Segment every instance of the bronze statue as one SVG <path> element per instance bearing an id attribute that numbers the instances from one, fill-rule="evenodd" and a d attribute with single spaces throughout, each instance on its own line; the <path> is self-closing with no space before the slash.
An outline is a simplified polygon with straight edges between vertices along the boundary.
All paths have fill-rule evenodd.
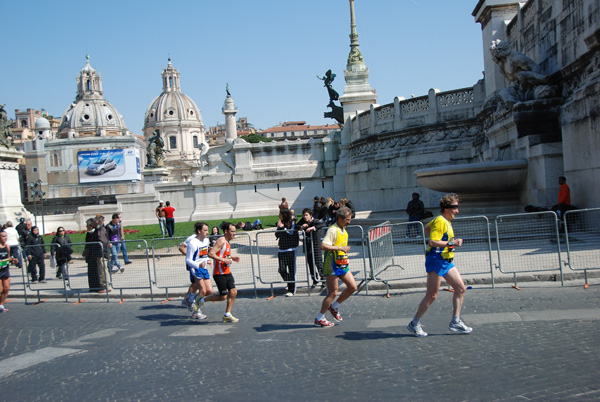
<path id="1" fill-rule="evenodd" d="M 332 109 L 330 112 L 325 112 L 324 115 L 325 118 L 332 118 L 336 120 L 340 126 L 343 126 L 344 121 L 343 116 L 343 107 L 335 105 L 334 101 L 339 100 L 339 94 L 333 89 L 331 85 L 335 78 L 337 74 L 332 73 L 331 68 L 326 72 L 324 77 L 319 77 L 317 74 L 317 78 L 324 81 L 324 85 L 327 89 L 330 100 L 327 106 Z"/>
<path id="2" fill-rule="evenodd" d="M 155 130 L 152 137 L 149 140 L 147 148 L 147 167 L 160 167 L 164 166 L 164 153 L 169 151 L 164 149 L 164 142 L 160 135 L 160 130 Z"/>
<path id="3" fill-rule="evenodd" d="M 331 69 L 330 69 L 326 72 L 324 77 L 319 77 L 317 74 L 317 78 L 323 81 L 324 81 L 324 86 L 327 88 L 330 99 L 330 101 L 334 101 L 339 100 L 339 94 L 333 89 L 331 84 L 334 80 L 336 76 L 336 74 L 332 73 Z"/>
<path id="4" fill-rule="evenodd" d="M 0 145 L 5 146 L 7 149 L 13 147 L 13 135 L 10 129 L 14 122 L 14 121 L 9 119 L 6 112 L 4 108 L 4 103 L 0 107 Z"/>

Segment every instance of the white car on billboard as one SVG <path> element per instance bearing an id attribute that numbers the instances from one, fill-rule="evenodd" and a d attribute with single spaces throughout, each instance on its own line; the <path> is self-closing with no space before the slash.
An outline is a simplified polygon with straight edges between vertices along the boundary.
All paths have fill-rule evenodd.
<path id="1" fill-rule="evenodd" d="M 116 168 L 117 164 L 112 158 L 99 158 L 90 164 L 87 168 L 87 173 L 94 175 L 102 175 L 107 172 Z"/>

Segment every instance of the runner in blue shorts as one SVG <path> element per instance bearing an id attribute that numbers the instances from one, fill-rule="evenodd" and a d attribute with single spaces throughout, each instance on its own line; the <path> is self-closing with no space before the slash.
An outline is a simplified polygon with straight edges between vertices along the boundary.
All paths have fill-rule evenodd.
<path id="1" fill-rule="evenodd" d="M 195 288 L 199 289 L 200 292 L 198 297 L 201 299 L 206 295 L 212 294 L 212 285 L 209 272 L 207 268 L 209 261 L 208 255 L 209 251 L 208 226 L 205 222 L 197 222 L 194 227 L 196 235 L 196 238 L 191 238 L 187 245 L 186 254 L 186 263 L 190 273 L 190 279 L 194 282 Z M 202 319 L 206 318 L 199 309 L 194 309 L 193 318 Z"/>
<path id="2" fill-rule="evenodd" d="M 324 315 L 328 310 L 332 315 L 335 321 L 342 322 L 342 317 L 339 312 L 339 305 L 353 294 L 358 289 L 353 274 L 349 270 L 348 252 L 350 251 L 350 246 L 348 246 L 348 234 L 345 227 L 351 222 L 352 211 L 346 207 L 342 207 L 337 210 L 336 217 L 336 223 L 329 228 L 321 244 L 321 248 L 325 253 L 323 272 L 326 278 L 327 290 L 327 295 L 323 301 L 321 309 L 313 324 L 318 327 L 333 327 L 335 324 L 327 320 Z M 338 279 L 342 281 L 346 286 L 346 288 L 335 301 L 339 287 Z"/>
<path id="3" fill-rule="evenodd" d="M 429 235 L 429 239 L 425 265 L 427 274 L 427 293 L 421 302 L 414 318 L 408 325 L 407 329 L 418 337 L 424 337 L 428 334 L 423 330 L 420 321 L 438 295 L 442 277 L 454 289 L 453 300 L 453 316 L 449 326 L 450 331 L 466 334 L 471 333 L 473 328 L 467 326 L 460 318 L 460 314 L 463 302 L 466 287 L 458 270 L 453 263 L 455 247 L 462 247 L 463 239 L 455 238 L 452 226 L 450 222 L 459 212 L 459 197 L 455 194 L 448 194 L 440 200 L 441 213 L 427 225 L 425 230 Z"/>

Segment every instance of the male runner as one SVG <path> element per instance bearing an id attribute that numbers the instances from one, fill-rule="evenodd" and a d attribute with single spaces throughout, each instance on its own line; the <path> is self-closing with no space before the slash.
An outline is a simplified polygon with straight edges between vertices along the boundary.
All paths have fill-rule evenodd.
<path id="1" fill-rule="evenodd" d="M 335 324 L 329 321 L 323 316 L 329 309 L 335 321 L 342 322 L 342 317 L 339 312 L 339 305 L 349 297 L 358 289 L 353 275 L 349 270 L 349 263 L 347 254 L 350 250 L 350 246 L 348 246 L 348 234 L 345 228 L 351 221 L 351 210 L 346 207 L 340 207 L 336 213 L 336 223 L 330 226 L 321 245 L 321 249 L 325 251 L 325 257 L 323 270 L 326 277 L 327 289 L 328 293 L 322 303 L 322 307 L 313 324 L 318 327 L 331 327 Z M 346 289 L 342 292 L 336 301 L 334 301 L 338 291 L 338 278 L 346 285 Z"/>
<path id="2" fill-rule="evenodd" d="M 231 312 L 237 293 L 234 278 L 230 270 L 230 266 L 232 262 L 240 262 L 240 256 L 231 256 L 231 247 L 229 242 L 235 237 L 236 231 L 236 227 L 232 223 L 224 222 L 221 227 L 224 232 L 224 236 L 219 238 L 213 247 L 209 250 L 209 257 L 215 261 L 213 276 L 218 289 L 219 293 L 205 298 L 197 297 L 196 299 L 195 308 L 199 308 L 206 301 L 222 301 L 227 300 L 226 311 L 223 317 L 223 322 L 237 322 L 240 320 L 233 316 Z"/>
<path id="3" fill-rule="evenodd" d="M 191 239 L 187 245 L 186 256 L 186 263 L 189 268 L 190 274 L 190 279 L 193 281 L 195 288 L 200 290 L 199 298 L 212 294 L 212 285 L 210 279 L 210 274 L 206 268 L 208 264 L 209 238 L 208 240 L 208 225 L 203 222 L 197 222 L 194 226 L 196 237 Z M 196 308 L 192 315 L 193 318 L 202 320 L 207 318 L 200 310 Z"/>

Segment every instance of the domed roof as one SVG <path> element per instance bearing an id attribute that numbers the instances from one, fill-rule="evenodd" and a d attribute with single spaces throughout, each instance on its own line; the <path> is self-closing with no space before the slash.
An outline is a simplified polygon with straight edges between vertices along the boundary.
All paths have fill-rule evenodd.
<path id="1" fill-rule="evenodd" d="M 167 68 L 162 72 L 163 82 L 163 92 L 152 101 L 145 114 L 144 129 L 149 128 L 163 128 L 171 125 L 178 126 L 182 123 L 190 127 L 196 127 L 204 129 L 201 113 L 194 101 L 180 91 L 179 73 L 172 65 L 170 59 Z"/>
<path id="2" fill-rule="evenodd" d="M 38 117 L 35 122 L 35 129 L 51 129 L 50 123 L 49 122 L 46 118 L 40 117 Z"/>
<path id="3" fill-rule="evenodd" d="M 103 130 L 106 132 L 116 132 L 124 134 L 128 132 L 123 118 L 113 105 L 103 98 L 102 83 L 101 76 L 89 65 L 89 56 L 86 54 L 86 64 L 77 77 L 77 95 L 75 100 L 67 109 L 63 114 L 57 135 L 59 137 L 65 137 L 70 131 L 91 133 L 92 132 L 97 134 Z"/>
<path id="4" fill-rule="evenodd" d="M 59 135 L 64 131 L 74 130 L 72 131 L 96 131 L 100 129 L 123 132 L 127 130 L 123 117 L 119 113 L 114 106 L 107 101 L 102 99 L 98 100 L 92 99 L 80 100 L 71 104 L 63 114 L 59 130 Z"/>

